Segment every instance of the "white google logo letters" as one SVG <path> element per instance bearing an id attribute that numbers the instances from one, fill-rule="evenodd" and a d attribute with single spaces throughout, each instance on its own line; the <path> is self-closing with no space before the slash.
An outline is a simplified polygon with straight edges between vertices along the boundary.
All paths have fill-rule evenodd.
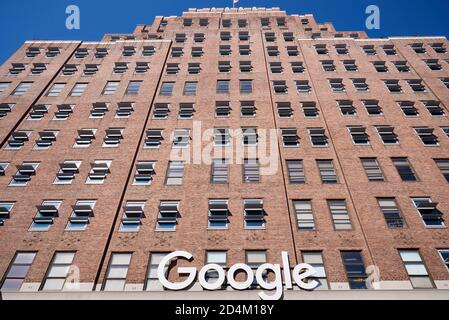
<path id="1" fill-rule="evenodd" d="M 260 266 L 254 274 L 252 270 L 248 265 L 240 263 L 231 266 L 226 275 L 224 269 L 220 266 L 216 264 L 209 264 L 204 266 L 198 273 L 198 279 L 201 286 L 207 290 L 215 290 L 220 289 L 226 278 L 231 287 L 237 290 L 244 290 L 249 288 L 253 282 L 255 277 L 258 285 L 265 290 L 275 290 L 274 294 L 270 295 L 262 291 L 259 293 L 259 297 L 264 300 L 277 300 L 281 298 L 283 294 L 283 281 L 284 279 L 286 289 L 293 289 L 292 277 L 297 286 L 302 289 L 309 290 L 313 290 L 318 286 L 318 282 L 314 280 L 305 281 L 310 277 L 314 275 L 316 271 L 311 265 L 303 263 L 295 266 L 291 273 L 289 257 L 287 252 L 282 252 L 282 271 L 280 264 L 271 264 L 267 263 Z M 187 288 L 192 285 L 197 276 L 197 269 L 193 267 L 179 267 L 177 273 L 184 275 L 188 275 L 184 281 L 174 283 L 169 281 L 165 274 L 165 269 L 171 260 L 181 258 L 191 260 L 193 257 L 191 253 L 184 251 L 177 251 L 166 255 L 159 264 L 157 272 L 159 280 L 164 287 L 170 290 L 182 290 Z M 207 283 L 206 278 L 207 272 L 212 270 L 218 273 L 218 279 L 213 283 Z M 274 281 L 268 283 L 262 275 L 268 271 L 274 273 Z M 242 272 L 246 273 L 246 280 L 242 282 L 236 280 L 234 275 L 238 272 Z"/>

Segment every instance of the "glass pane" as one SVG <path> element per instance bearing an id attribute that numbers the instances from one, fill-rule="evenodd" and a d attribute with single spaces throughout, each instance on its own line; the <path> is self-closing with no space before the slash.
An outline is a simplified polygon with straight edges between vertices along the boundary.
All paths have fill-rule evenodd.
<path id="1" fill-rule="evenodd" d="M 116 266 L 112 265 L 109 270 L 108 274 L 108 278 L 126 278 L 128 270 L 128 267 L 126 266 Z"/>
<path id="2" fill-rule="evenodd" d="M 418 251 L 401 251 L 400 254 L 401 257 L 404 262 L 420 262 L 422 261 Z"/>
<path id="3" fill-rule="evenodd" d="M 247 263 L 254 263 L 252 264 L 265 263 L 266 261 L 266 252 L 247 252 Z"/>
<path id="4" fill-rule="evenodd" d="M 10 290 L 14 291 L 15 290 L 19 290 L 22 284 L 23 280 L 24 279 L 5 279 L 1 289 L 4 290 Z"/>
<path id="5" fill-rule="evenodd" d="M 104 289 L 104 291 L 123 291 L 126 281 L 124 280 L 107 280 Z"/>
<path id="6" fill-rule="evenodd" d="M 422 263 L 407 263 L 405 267 L 409 275 L 428 275 L 427 271 L 425 267 Z"/>
<path id="7" fill-rule="evenodd" d="M 64 278 L 67 276 L 70 266 L 59 266 L 55 265 L 57 266 L 52 266 L 48 274 L 48 277 L 53 277 Z"/>
<path id="8" fill-rule="evenodd" d="M 57 253 L 56 253 L 54 261 L 55 264 L 70 264 L 74 261 L 73 260 L 75 253 L 71 252 L 59 252 Z"/>
<path id="9" fill-rule="evenodd" d="M 12 265 L 12 266 L 8 273 L 7 277 L 20 278 L 25 278 L 30 266 L 28 265 Z"/>
<path id="10" fill-rule="evenodd" d="M 304 262 L 307 263 L 312 264 L 316 264 L 323 263 L 323 261 L 321 253 L 317 252 L 311 252 L 307 253 L 303 253 Z"/>
<path id="11" fill-rule="evenodd" d="M 208 252 L 207 255 L 207 263 L 225 264 L 226 262 L 226 252 Z"/>
<path id="12" fill-rule="evenodd" d="M 131 258 L 131 254 L 113 254 L 112 256 L 111 265 L 129 265 Z"/>
<path id="13" fill-rule="evenodd" d="M 31 264 L 33 261 L 36 254 L 34 253 L 18 253 L 14 261 L 15 264 Z"/>
<path id="14" fill-rule="evenodd" d="M 433 285 L 429 277 L 411 277 L 410 279 L 414 288 L 433 288 Z"/>
<path id="15" fill-rule="evenodd" d="M 58 290 L 62 290 L 63 287 L 65 282 L 65 279 L 47 279 L 44 286 L 42 290 L 53 290 L 57 291 Z"/>

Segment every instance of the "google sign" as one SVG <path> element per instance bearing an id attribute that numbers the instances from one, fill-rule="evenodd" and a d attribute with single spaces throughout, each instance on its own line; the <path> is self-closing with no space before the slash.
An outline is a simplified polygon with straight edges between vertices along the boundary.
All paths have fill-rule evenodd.
<path id="1" fill-rule="evenodd" d="M 273 290 L 274 293 L 270 295 L 262 290 L 259 294 L 259 297 L 264 300 L 279 300 L 283 294 L 283 282 L 284 280 L 286 289 L 293 289 L 292 277 L 299 289 L 312 290 L 318 286 L 318 282 L 312 279 L 307 280 L 317 272 L 311 265 L 303 263 L 295 266 L 291 272 L 288 252 L 282 252 L 282 270 L 280 264 L 270 264 L 268 263 L 260 265 L 254 274 L 251 268 L 246 264 L 241 263 L 231 266 L 227 272 L 220 266 L 216 264 L 208 264 L 201 268 L 198 274 L 198 279 L 201 286 L 207 290 L 216 290 L 221 288 L 226 278 L 230 286 L 236 290 L 246 290 L 252 285 L 255 276 L 258 285 L 265 290 Z M 184 275 L 188 275 L 184 281 L 174 283 L 169 281 L 166 276 L 165 271 L 166 266 L 173 260 L 181 258 L 190 260 L 194 257 L 191 253 L 184 251 L 176 251 L 165 256 L 160 263 L 157 270 L 157 274 L 160 282 L 166 289 L 173 290 L 182 290 L 191 286 L 197 277 L 197 269 L 193 267 L 179 267 L 177 273 Z M 208 271 L 214 271 L 219 274 L 217 280 L 213 283 L 208 283 L 206 279 L 206 275 Z M 238 272 L 242 272 L 246 273 L 246 280 L 242 282 L 236 280 L 234 275 Z M 270 282 L 266 281 L 263 276 L 267 272 L 272 272 L 274 275 L 274 281 Z"/>

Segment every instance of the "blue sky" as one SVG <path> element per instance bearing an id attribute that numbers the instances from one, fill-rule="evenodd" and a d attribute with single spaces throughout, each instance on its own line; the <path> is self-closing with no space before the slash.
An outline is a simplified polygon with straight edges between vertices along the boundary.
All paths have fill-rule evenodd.
<path id="1" fill-rule="evenodd" d="M 232 6 L 232 0 L 165 0 L 161 1 L 147 0 L 128 0 L 124 1 L 104 0 L 2 0 L 0 6 L 0 65 L 26 40 L 100 40 L 104 33 L 127 33 L 133 31 L 136 24 L 143 23 L 151 24 L 155 15 L 179 15 L 190 7 L 219 7 Z M 318 22 L 333 22 L 337 30 L 344 31 L 364 30 L 371 37 L 380 37 L 406 35 L 440 35 L 449 36 L 449 0 L 429 0 L 423 1 L 409 0 L 272 0 L 241 0 L 239 5 L 243 7 L 268 7 L 279 6 L 290 14 L 298 13 L 302 14 L 309 13 L 314 14 Z M 365 23 L 366 17 L 365 8 L 372 4 L 379 6 L 381 11 L 381 30 L 365 30 Z M 66 30 L 65 25 L 66 16 L 65 11 L 67 6 L 73 4 L 78 5 L 81 12 L 81 30 Z"/>

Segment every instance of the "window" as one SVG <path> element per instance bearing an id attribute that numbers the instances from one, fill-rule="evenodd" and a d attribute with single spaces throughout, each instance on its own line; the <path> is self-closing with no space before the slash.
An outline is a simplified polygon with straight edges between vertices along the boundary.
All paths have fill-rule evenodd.
<path id="1" fill-rule="evenodd" d="M 257 145 L 258 139 L 257 128 L 251 127 L 243 127 L 242 130 L 242 139 L 243 145 L 248 146 L 253 146 Z"/>
<path id="2" fill-rule="evenodd" d="M 103 287 L 103 291 L 122 291 L 125 289 L 126 281 L 127 276 L 129 267 L 131 261 L 132 253 L 112 253 L 109 264 Z"/>
<path id="3" fill-rule="evenodd" d="M 87 48 L 78 48 L 75 52 L 75 58 L 80 59 L 85 58 L 87 57 L 89 53 Z"/>
<path id="4" fill-rule="evenodd" d="M 439 253 L 441 257 L 444 264 L 445 264 L 449 271 L 449 250 L 438 250 Z"/>
<path id="5" fill-rule="evenodd" d="M 145 148 L 152 148 L 156 149 L 160 147 L 163 139 L 162 135 L 163 131 L 162 129 L 149 129 L 146 132 Z"/>
<path id="6" fill-rule="evenodd" d="M 191 74 L 199 74 L 201 70 L 201 64 L 199 63 L 189 63 L 188 66 L 188 73 Z"/>
<path id="7" fill-rule="evenodd" d="M 355 60 L 344 60 L 343 63 L 344 68 L 345 66 L 346 71 L 358 71 L 358 68 L 355 62 Z"/>
<path id="8" fill-rule="evenodd" d="M 412 198 L 412 201 L 421 217 L 425 226 L 428 228 L 434 228 L 445 227 L 444 220 L 442 216 L 443 214 L 437 207 L 439 203 L 432 202 L 431 198 Z"/>
<path id="9" fill-rule="evenodd" d="M 291 106 L 290 102 L 278 102 L 277 104 L 276 102 L 277 108 L 277 112 L 279 117 L 284 118 L 289 118 L 293 116 L 293 110 L 291 107 Z"/>
<path id="10" fill-rule="evenodd" d="M 307 94 L 311 92 L 311 87 L 308 80 L 299 80 L 295 81 L 297 92 L 300 94 Z"/>
<path id="11" fill-rule="evenodd" d="M 335 47 L 337 53 L 341 55 L 349 54 L 348 53 L 348 49 L 346 44 L 336 44 Z"/>
<path id="12" fill-rule="evenodd" d="M 9 266 L 8 270 L 2 284 L 1 289 L 3 291 L 19 291 L 23 283 L 34 260 L 36 253 L 34 252 L 17 252 L 14 258 Z"/>
<path id="13" fill-rule="evenodd" d="M 28 47 L 27 51 L 26 52 L 26 57 L 29 58 L 34 58 L 41 53 L 41 49 L 37 47 Z"/>
<path id="14" fill-rule="evenodd" d="M 10 84 L 10 82 L 0 82 L 0 93 L 4 92 L 9 86 Z"/>
<path id="15" fill-rule="evenodd" d="M 228 206 L 228 199 L 214 199 L 209 201 L 208 225 L 208 229 L 228 229 L 229 220 L 228 216 L 230 214 Z"/>
<path id="16" fill-rule="evenodd" d="M 337 230 L 348 230 L 352 229 L 352 226 L 350 218 L 348 212 L 345 200 L 327 200 L 328 204 L 332 217 L 333 222 L 334 224 L 334 228 Z"/>
<path id="17" fill-rule="evenodd" d="M 419 115 L 419 113 L 415 106 L 415 102 L 411 101 L 398 101 L 397 104 L 400 108 L 406 117 L 415 117 Z"/>
<path id="18" fill-rule="evenodd" d="M 157 270 L 161 261 L 168 254 L 166 253 L 151 253 L 149 261 L 148 272 L 145 290 L 148 291 L 162 291 L 165 289 L 164 288 L 160 282 L 157 274 Z M 166 265 L 164 269 L 164 273 L 166 277 L 168 277 L 169 269 L 169 265 Z"/>
<path id="19" fill-rule="evenodd" d="M 402 93 L 402 88 L 399 84 L 399 80 L 384 80 L 384 82 L 388 90 L 392 93 Z"/>
<path id="20" fill-rule="evenodd" d="M 449 78 L 441 78 L 442 83 L 449 89 Z M 1 88 L 0 91 L 1 93 Z"/>
<path id="21" fill-rule="evenodd" d="M 195 58 L 200 57 L 204 54 L 203 48 L 201 47 L 192 47 L 191 54 L 191 56 Z"/>
<path id="22" fill-rule="evenodd" d="M 123 138 L 123 135 L 124 129 L 120 128 L 110 128 L 106 130 L 105 129 L 106 133 L 103 143 L 103 147 L 118 147 L 118 146 Z"/>
<path id="23" fill-rule="evenodd" d="M 270 62 L 270 69 L 271 73 L 275 73 L 278 74 L 283 72 L 282 62 Z"/>
<path id="24" fill-rule="evenodd" d="M 183 178 L 185 167 L 185 161 L 169 161 L 169 163 L 166 176 L 166 185 L 182 185 Z"/>
<path id="25" fill-rule="evenodd" d="M 449 138 L 449 127 L 441 127 L 441 128 L 447 137 Z"/>
<path id="26" fill-rule="evenodd" d="M 73 161 L 69 160 L 71 161 L 65 161 L 59 165 L 60 169 L 56 176 L 56 177 L 53 183 L 56 184 L 71 184 L 75 178 L 75 175 L 79 173 L 79 169 L 81 165 L 82 161 Z"/>
<path id="27" fill-rule="evenodd" d="M 181 103 L 180 105 L 178 117 L 180 118 L 178 119 L 190 119 L 192 118 L 195 111 L 193 103 Z"/>
<path id="28" fill-rule="evenodd" d="M 338 183 L 337 175 L 333 164 L 333 160 L 317 160 L 317 165 L 319 170 L 322 183 L 327 184 L 333 184 Z"/>
<path id="29" fill-rule="evenodd" d="M 253 68 L 251 64 L 251 61 L 240 61 L 239 65 L 240 67 L 240 72 L 251 72 Z"/>
<path id="30" fill-rule="evenodd" d="M 155 173 L 155 164 L 157 164 L 153 161 L 139 161 L 136 166 L 136 169 L 134 178 L 133 185 L 137 185 L 141 186 L 150 185 L 152 181 L 153 177 Z"/>
<path id="31" fill-rule="evenodd" d="M 133 103 L 129 102 L 119 102 L 118 105 L 116 112 L 116 118 L 127 118 L 131 115 L 134 110 L 133 105 Z"/>
<path id="32" fill-rule="evenodd" d="M 188 27 L 192 26 L 192 19 L 188 19 L 187 18 L 183 19 L 183 25 L 184 27 Z"/>
<path id="33" fill-rule="evenodd" d="M 366 55 L 370 56 L 378 54 L 377 53 L 375 47 L 372 45 L 364 45 L 362 48 Z"/>
<path id="34" fill-rule="evenodd" d="M 64 105 L 58 105 L 57 107 L 58 111 L 56 111 L 54 116 L 53 120 L 67 120 L 71 113 L 73 113 L 73 110 L 74 106 L 66 104 L 62 104 Z"/>
<path id="35" fill-rule="evenodd" d="M 444 45 L 444 43 L 434 43 L 430 44 L 430 45 L 435 52 L 438 53 L 446 53 L 447 50 L 446 49 Z"/>
<path id="36" fill-rule="evenodd" d="M 230 81 L 231 80 L 217 80 L 217 82 L 216 93 L 220 94 L 221 93 L 229 93 Z"/>
<path id="37" fill-rule="evenodd" d="M 305 183 L 305 175 L 304 171 L 303 162 L 302 160 L 288 160 L 286 161 L 288 174 L 289 182 L 291 184 L 301 184 Z"/>
<path id="38" fill-rule="evenodd" d="M 244 221 L 245 229 L 265 229 L 265 212 L 263 208 L 263 200 L 259 199 L 245 199 L 244 202 Z"/>
<path id="39" fill-rule="evenodd" d="M 251 54 L 251 50 L 249 45 L 239 45 L 239 54 L 242 56 L 247 56 Z"/>
<path id="40" fill-rule="evenodd" d="M 254 275 L 255 275 L 256 271 L 259 267 L 267 262 L 267 254 L 265 250 L 261 250 L 255 251 L 251 250 L 247 250 L 245 251 L 246 257 L 246 263 L 252 270 Z M 250 288 L 255 289 L 259 287 L 257 283 L 255 276 L 254 280 Z M 262 274 L 264 281 L 267 281 L 268 276 L 268 272 L 266 272 Z"/>
<path id="41" fill-rule="evenodd" d="M 31 131 L 16 131 L 11 134 L 10 138 L 6 147 L 6 150 L 19 150 L 24 146 L 25 142 L 29 141 L 29 136 L 31 135 Z"/>
<path id="42" fill-rule="evenodd" d="M 232 26 L 231 20 L 229 19 L 223 19 L 222 22 L 222 26 L 226 28 L 228 28 Z"/>
<path id="43" fill-rule="evenodd" d="M 361 162 L 369 181 L 385 181 L 384 175 L 382 171 L 376 158 L 360 158 Z"/>
<path id="44" fill-rule="evenodd" d="M 130 81 L 125 94 L 128 95 L 137 95 L 139 92 L 140 88 L 142 84 L 142 81 Z"/>
<path id="45" fill-rule="evenodd" d="M 285 32 L 283 33 L 284 41 L 289 42 L 295 41 L 294 40 L 294 36 L 293 32 Z"/>
<path id="46" fill-rule="evenodd" d="M 299 147 L 299 138 L 297 133 L 297 129 L 293 128 L 286 128 L 281 130 L 282 139 L 284 147 Z"/>
<path id="47" fill-rule="evenodd" d="M 370 143 L 369 137 L 367 133 L 366 132 L 366 128 L 364 127 L 358 126 L 354 126 L 352 127 L 348 127 L 349 132 L 355 145 L 369 145 Z"/>
<path id="48" fill-rule="evenodd" d="M 109 160 L 95 160 L 91 165 L 91 169 L 89 173 L 88 177 L 86 181 L 86 184 L 103 184 L 105 180 L 110 172 L 111 161 Z"/>
<path id="49" fill-rule="evenodd" d="M 165 119 L 167 118 L 169 113 L 170 113 L 170 105 L 166 103 L 157 103 L 154 105 L 153 118 L 154 119 Z"/>
<path id="50" fill-rule="evenodd" d="M 427 146 L 438 146 L 439 144 L 438 138 L 433 134 L 434 129 L 433 128 L 425 127 L 421 127 L 417 128 L 414 128 L 414 129 L 416 133 L 419 137 L 424 145 Z"/>
<path id="51" fill-rule="evenodd" d="M 243 170 L 243 182 L 246 183 L 255 183 L 260 182 L 260 167 L 258 159 L 244 159 Z"/>
<path id="52" fill-rule="evenodd" d="M 183 93 L 185 95 L 190 96 L 194 96 L 196 95 L 197 87 L 197 82 L 185 82 Z"/>
<path id="53" fill-rule="evenodd" d="M 10 218 L 10 215 L 13 207 L 15 203 L 13 202 L 0 202 L 0 226 L 3 226 L 6 220 Z"/>
<path id="54" fill-rule="evenodd" d="M 277 18 L 276 21 L 278 26 L 280 27 L 284 27 L 286 24 L 285 18 Z"/>
<path id="55" fill-rule="evenodd" d="M 103 90 L 102 94 L 105 95 L 111 95 L 115 94 L 116 91 L 120 83 L 119 81 L 108 81 L 104 89 Z"/>
<path id="56" fill-rule="evenodd" d="M 313 147 L 327 147 L 328 145 L 328 139 L 325 133 L 325 129 L 323 128 L 310 128 L 308 130 L 311 142 Z"/>
<path id="57" fill-rule="evenodd" d="M 385 54 L 388 55 L 396 55 L 396 50 L 394 46 L 395 45 L 383 45 L 382 47 L 384 51 Z"/>
<path id="58" fill-rule="evenodd" d="M 231 39 L 231 33 L 229 32 L 222 32 L 221 31 L 220 36 L 221 41 L 230 41 Z"/>
<path id="59" fill-rule="evenodd" d="M 353 105 L 353 101 L 347 100 L 338 100 L 337 103 L 338 107 L 339 107 L 342 114 L 342 115 L 347 116 L 355 116 L 356 114 L 356 110 L 354 106 Z"/>
<path id="60" fill-rule="evenodd" d="M 399 144 L 399 141 L 397 136 L 395 132 L 394 131 L 394 127 L 390 126 L 377 126 L 376 128 L 380 137 L 384 144 L 389 145 L 395 145 Z"/>
<path id="61" fill-rule="evenodd" d="M 155 54 L 155 47 L 153 46 L 144 46 L 142 51 L 142 55 L 145 56 L 151 56 Z"/>
<path id="62" fill-rule="evenodd" d="M 422 61 L 427 65 L 429 69 L 433 71 L 437 71 L 442 69 L 442 65 L 440 64 L 438 59 L 427 59 Z"/>
<path id="63" fill-rule="evenodd" d="M 49 47 L 47 50 L 46 55 L 47 58 L 53 58 L 59 55 L 60 53 L 60 48 L 53 47 Z"/>
<path id="64" fill-rule="evenodd" d="M 171 96 L 173 92 L 173 90 L 175 83 L 173 82 L 163 82 L 161 86 L 160 93 L 160 95 L 167 96 Z"/>
<path id="65" fill-rule="evenodd" d="M 73 64 L 68 64 L 66 65 L 65 65 L 62 71 L 62 74 L 65 76 L 70 76 L 75 74 L 78 70 L 78 69 L 77 65 Z"/>
<path id="66" fill-rule="evenodd" d="M 297 222 L 298 229 L 301 230 L 315 230 L 315 224 L 314 217 L 312 209 L 312 205 L 311 200 L 294 200 L 293 203 L 295 210 Z"/>
<path id="67" fill-rule="evenodd" d="M 377 198 L 378 203 L 381 210 L 384 216 L 386 222 L 389 228 L 404 228 L 405 226 L 405 222 L 397 205 L 395 198 Z"/>
<path id="68" fill-rule="evenodd" d="M 410 46 L 414 51 L 415 53 L 419 54 L 426 53 L 426 50 L 423 44 L 424 43 L 412 43 L 414 44 L 410 44 Z"/>
<path id="69" fill-rule="evenodd" d="M 39 137 L 36 141 L 36 143 L 33 149 L 36 150 L 45 150 L 49 149 L 52 145 L 55 140 L 56 142 L 56 136 L 58 135 L 59 131 L 51 130 L 45 130 L 38 133 Z"/>
<path id="70" fill-rule="evenodd" d="M 384 73 L 384 72 L 388 72 L 388 66 L 387 66 L 385 61 L 373 61 L 372 63 L 377 72 Z"/>
<path id="71" fill-rule="evenodd" d="M 231 54 L 232 53 L 231 46 L 227 45 L 220 45 L 219 50 L 220 55 L 225 56 L 227 56 Z"/>
<path id="72" fill-rule="evenodd" d="M 179 70 L 179 63 L 168 63 L 165 72 L 169 75 L 178 74 Z"/>
<path id="73" fill-rule="evenodd" d="M 90 118 L 101 118 L 105 116 L 106 112 L 108 112 L 108 106 L 106 103 L 100 102 L 96 102 L 98 103 L 93 103 L 92 108 L 90 112 Z"/>
<path id="74" fill-rule="evenodd" d="M 144 212 L 145 202 L 127 201 L 124 210 L 123 216 L 121 220 L 120 229 L 121 232 L 138 232 L 140 228 L 141 223 L 141 219 L 144 218 Z"/>
<path id="75" fill-rule="evenodd" d="M 215 128 L 214 131 L 214 145 L 217 146 L 225 146 L 229 145 L 230 140 L 229 129 L 227 128 Z"/>
<path id="76" fill-rule="evenodd" d="M 304 114 L 305 117 L 308 118 L 315 118 L 319 116 L 319 111 L 317 107 L 315 102 L 311 101 L 312 102 L 301 102 L 302 107 Z"/>
<path id="77" fill-rule="evenodd" d="M 321 63 L 323 70 L 327 72 L 332 72 L 336 71 L 336 66 L 335 66 L 333 61 L 331 60 L 322 60 Z"/>
<path id="78" fill-rule="evenodd" d="M 172 143 L 173 148 L 185 148 L 189 146 L 191 138 L 190 137 L 190 129 L 175 129 L 173 133 L 173 145 Z"/>
<path id="79" fill-rule="evenodd" d="M 369 87 L 367 83 L 366 84 L 366 79 L 352 79 L 353 84 L 356 91 L 361 92 L 365 92 L 369 91 Z"/>
<path id="80" fill-rule="evenodd" d="M 414 289 L 434 288 L 433 282 L 431 280 L 426 267 L 418 250 L 399 250 L 399 254 L 404 264 L 404 266 L 409 276 L 412 285 Z"/>
<path id="81" fill-rule="evenodd" d="M 239 32 L 239 40 L 242 41 L 248 41 L 250 38 L 249 32 L 247 31 L 243 31 Z"/>
<path id="82" fill-rule="evenodd" d="M 63 290 L 73 262 L 75 256 L 75 252 L 56 252 L 49 267 L 45 278 L 41 288 L 42 291 L 58 291 Z"/>
<path id="83" fill-rule="evenodd" d="M 268 18 L 261 18 L 260 20 L 262 28 L 263 27 L 269 27 L 270 25 L 270 19 Z"/>
<path id="84" fill-rule="evenodd" d="M 231 71 L 231 62 L 229 61 L 219 61 L 218 64 L 218 71 L 223 73 L 227 73 Z"/>
<path id="85" fill-rule="evenodd" d="M 21 96 L 25 94 L 31 87 L 33 83 L 31 82 L 21 82 L 17 87 L 12 94 L 14 96 Z M 0 93 L 1 92 L 5 90 L 0 89 Z"/>
<path id="86" fill-rule="evenodd" d="M 0 176 L 4 176 L 5 174 L 5 172 L 9 165 L 9 163 L 4 162 L 0 162 Z"/>
<path id="87" fill-rule="evenodd" d="M 321 251 L 302 251 L 302 255 L 304 263 L 306 263 L 312 266 L 316 271 L 316 272 L 312 279 L 318 282 L 318 285 L 316 289 L 328 289 L 328 284 L 324 264 L 322 253 Z"/>
<path id="88" fill-rule="evenodd" d="M 280 81 L 273 81 L 273 89 L 276 94 L 284 94 L 288 92 L 288 88 L 286 84 L 286 81 L 282 80 L 278 80 Z"/>
<path id="89" fill-rule="evenodd" d="M 179 201 L 161 201 L 160 203 L 158 216 L 157 221 L 156 231 L 175 231 L 178 223 L 178 218 L 180 218 L 179 207 Z"/>
<path id="90" fill-rule="evenodd" d="M 241 80 L 239 81 L 240 85 L 240 93 L 252 93 L 253 89 L 252 82 L 252 80 Z"/>
<path id="91" fill-rule="evenodd" d="M 108 54 L 108 49 L 106 48 L 96 48 L 95 58 L 100 59 L 105 58 Z"/>
<path id="92" fill-rule="evenodd" d="M 83 72 L 84 76 L 94 76 L 98 71 L 98 65 L 94 64 L 86 64 Z"/>
<path id="93" fill-rule="evenodd" d="M 399 72 L 408 72 L 410 71 L 410 67 L 407 65 L 407 61 L 393 61 L 393 63 Z"/>
<path id="94" fill-rule="evenodd" d="M 74 97 L 78 97 L 82 95 L 87 87 L 88 84 L 86 83 L 76 83 L 73 88 L 70 94 L 70 96 Z"/>
<path id="95" fill-rule="evenodd" d="M 199 21 L 199 25 L 203 27 L 208 26 L 209 22 L 209 19 L 207 18 L 201 18 Z"/>
<path id="96" fill-rule="evenodd" d="M 225 251 L 206 251 L 206 259 L 205 263 L 208 264 L 216 264 L 220 266 L 224 269 L 226 270 L 227 262 L 227 252 Z M 208 270 L 205 275 L 205 279 L 209 284 L 213 284 L 217 281 L 219 276 L 217 271 L 212 270 Z M 225 283 L 222 285 L 222 289 L 226 289 L 227 285 L 225 279 Z"/>
<path id="97" fill-rule="evenodd" d="M 215 105 L 215 116 L 221 118 L 225 118 L 230 116 L 230 112 L 231 110 L 229 101 L 217 101 Z"/>
<path id="98" fill-rule="evenodd" d="M 426 89 L 424 85 L 422 84 L 422 80 L 420 79 L 413 79 L 411 80 L 407 80 L 407 82 L 411 88 L 414 92 L 426 92 Z"/>
<path id="99" fill-rule="evenodd" d="M 392 161 L 398 172 L 403 182 L 404 181 L 417 181 L 417 178 L 414 171 L 409 162 L 407 158 L 392 158 Z"/>
<path id="100" fill-rule="evenodd" d="M 22 63 L 13 63 L 11 68 L 9 70 L 9 75 L 18 75 L 23 71 L 26 69 L 27 65 L 26 65 Z"/>
<path id="101" fill-rule="evenodd" d="M 256 116 L 256 112 L 255 101 L 241 101 L 240 105 L 241 117 L 254 117 Z"/>
<path id="102" fill-rule="evenodd" d="M 359 251 L 342 251 L 341 254 L 343 262 L 346 272 L 350 288 L 353 289 L 367 289 L 366 282 L 368 277 L 363 260 L 362 253 Z"/>
<path id="103" fill-rule="evenodd" d="M 449 182 L 449 159 L 434 159 L 438 167 L 441 171 L 442 175 L 443 175 L 447 182 Z"/>
<path id="104" fill-rule="evenodd" d="M 95 138 L 96 129 L 80 129 L 82 130 L 78 130 L 78 136 L 73 147 L 76 148 L 86 148 L 90 146 L 92 142 Z"/>
<path id="105" fill-rule="evenodd" d="M 135 47 L 131 46 L 125 46 L 123 49 L 122 54 L 123 56 L 128 57 L 133 56 L 136 52 L 136 51 Z"/>
<path id="106" fill-rule="evenodd" d="M 205 36 L 204 33 L 195 33 L 194 36 L 194 41 L 200 43 L 204 41 L 205 40 Z"/>
<path id="107" fill-rule="evenodd" d="M 149 70 L 149 66 L 148 63 L 144 62 L 136 62 L 135 71 L 134 69 L 135 74 L 144 74 Z"/>
<path id="108" fill-rule="evenodd" d="M 376 116 L 384 114 L 383 113 L 382 109 L 379 105 L 379 101 L 377 100 L 363 100 L 363 103 L 368 115 L 372 116 Z"/>
<path id="109" fill-rule="evenodd" d="M 315 44 L 315 49 L 317 53 L 317 54 L 321 55 L 328 54 L 327 46 L 324 44 L 317 44 L 316 46 Z"/>
<path id="110" fill-rule="evenodd" d="M 430 114 L 430 115 L 435 116 L 444 116 L 445 114 L 443 109 L 441 106 L 439 101 L 422 101 L 423 106 L 425 107 Z"/>
<path id="111" fill-rule="evenodd" d="M 173 47 L 171 51 L 171 56 L 174 57 L 181 57 L 183 54 L 183 48 L 181 47 Z"/>
<path id="112" fill-rule="evenodd" d="M 279 51 L 277 46 L 271 46 L 267 47 L 267 50 L 268 56 L 277 56 L 279 55 Z"/>
<path id="113" fill-rule="evenodd" d="M 268 42 L 272 42 L 276 41 L 276 36 L 274 32 L 266 32 L 265 35 L 265 40 Z"/>
<path id="114" fill-rule="evenodd" d="M 74 206 L 72 206 L 72 211 L 71 215 L 68 220 L 68 223 L 66 227 L 66 231 L 82 231 L 86 229 L 90 221 L 90 217 L 94 217 L 93 210 L 97 201 L 91 200 L 78 200 Z"/>
<path id="115" fill-rule="evenodd" d="M 214 159 L 212 160 L 211 173 L 211 183 L 216 184 L 224 183 L 228 183 L 229 168 L 228 161 L 229 160 L 223 159 Z"/>
<path id="116" fill-rule="evenodd" d="M 332 91 L 335 92 L 345 92 L 345 86 L 342 79 L 329 79 L 329 83 Z"/>
<path id="117" fill-rule="evenodd" d="M 287 49 L 287 52 L 288 56 L 297 56 L 299 55 L 299 51 L 297 46 L 289 46 L 285 49 Z"/>
<path id="118" fill-rule="evenodd" d="M 57 84 L 53 84 L 53 85 L 49 91 L 48 90 L 47 96 L 50 97 L 57 97 L 61 93 L 65 86 L 65 83 L 55 83 Z"/>

